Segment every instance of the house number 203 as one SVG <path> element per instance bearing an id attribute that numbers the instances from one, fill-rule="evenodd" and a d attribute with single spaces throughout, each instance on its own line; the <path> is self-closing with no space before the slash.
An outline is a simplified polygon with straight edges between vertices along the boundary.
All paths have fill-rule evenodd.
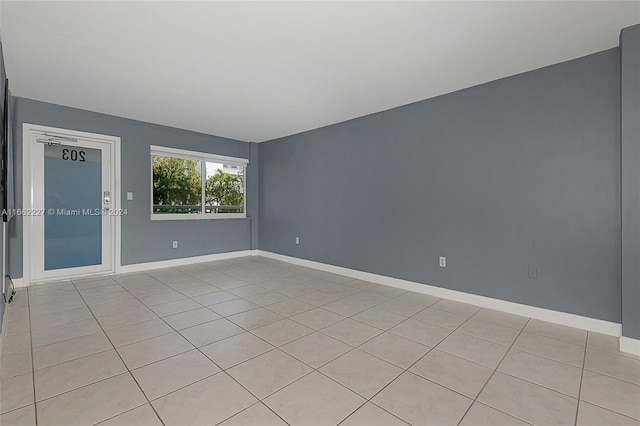
<path id="1" fill-rule="evenodd" d="M 85 162 L 85 152 L 83 151 L 78 151 L 74 149 L 71 150 L 67 149 L 63 149 L 62 152 L 62 159 L 65 160 L 77 161 L 81 162 Z"/>

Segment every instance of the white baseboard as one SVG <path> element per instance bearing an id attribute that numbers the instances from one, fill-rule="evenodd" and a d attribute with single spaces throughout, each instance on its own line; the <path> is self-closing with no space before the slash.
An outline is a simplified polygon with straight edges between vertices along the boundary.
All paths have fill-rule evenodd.
<path id="1" fill-rule="evenodd" d="M 125 265 L 121 266 L 121 273 L 141 272 L 155 269 L 159 269 L 248 256 L 262 256 L 301 266 L 372 282 L 452 300 L 523 316 L 618 337 L 621 335 L 621 324 L 543 308 L 506 301 L 420 283 L 385 276 L 317 262 L 260 250 L 243 250 L 238 251 L 144 263 Z M 632 338 L 620 337 L 620 350 L 625 352 L 640 355 L 640 341 Z M 22 278 L 13 279 L 15 288 L 26 287 L 27 283 L 23 282 Z"/>
<path id="2" fill-rule="evenodd" d="M 621 336 L 621 324 L 563 312 L 486 297 L 444 288 L 404 280 L 317 262 L 259 250 L 253 250 L 251 254 L 270 258 L 302 266 L 376 283 L 461 302 L 545 321 L 613 336 L 617 337 Z"/>
<path id="3" fill-rule="evenodd" d="M 241 257 L 252 256 L 252 250 L 239 251 L 213 254 L 183 258 L 172 259 L 168 260 L 134 264 L 121 266 L 121 273 L 141 272 L 150 270 L 189 265 L 198 263 L 214 261 Z"/>
<path id="4" fill-rule="evenodd" d="M 622 336 L 620 339 L 620 351 L 638 356 L 640 356 L 640 340 L 626 337 Z"/>
<path id="5" fill-rule="evenodd" d="M 155 269 L 160 269 L 172 267 L 189 265 L 199 263 L 242 257 L 251 256 L 255 250 L 242 250 L 244 251 L 239 251 L 213 254 L 198 256 L 143 263 L 124 265 L 120 267 L 120 273 L 127 273 L 142 272 Z M 17 288 L 30 286 L 21 278 L 13 279 L 14 287 Z"/>
<path id="6" fill-rule="evenodd" d="M 12 281 L 15 289 L 16 288 L 26 287 L 28 286 L 24 281 L 22 278 L 14 278 L 16 279 L 12 279 Z"/>

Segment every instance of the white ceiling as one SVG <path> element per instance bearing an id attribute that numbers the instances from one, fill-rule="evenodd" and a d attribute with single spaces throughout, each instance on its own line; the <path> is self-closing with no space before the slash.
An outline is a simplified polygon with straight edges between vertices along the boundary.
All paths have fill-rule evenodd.
<path id="1" fill-rule="evenodd" d="M 617 46 L 620 28 L 640 23 L 640 2 L 451 2 L 86 2 L 58 2 L 2 1 L 0 27 L 7 71 L 13 95 L 248 141 L 265 141 L 399 106 Z"/>

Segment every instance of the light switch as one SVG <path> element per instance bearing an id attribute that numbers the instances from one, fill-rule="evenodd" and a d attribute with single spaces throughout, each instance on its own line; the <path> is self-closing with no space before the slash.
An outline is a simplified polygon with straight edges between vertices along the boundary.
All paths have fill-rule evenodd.
<path id="1" fill-rule="evenodd" d="M 127 192 L 127 200 L 131 201 L 132 199 L 133 201 L 133 192 Z"/>

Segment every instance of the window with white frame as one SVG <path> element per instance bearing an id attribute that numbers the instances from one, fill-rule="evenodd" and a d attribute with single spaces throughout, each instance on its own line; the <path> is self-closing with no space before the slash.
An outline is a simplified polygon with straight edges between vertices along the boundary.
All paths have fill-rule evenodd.
<path id="1" fill-rule="evenodd" d="M 160 219 L 246 218 L 245 182 L 245 173 L 248 160 L 240 158 L 223 156 L 156 146 L 151 146 L 151 168 L 152 182 L 151 219 Z"/>

